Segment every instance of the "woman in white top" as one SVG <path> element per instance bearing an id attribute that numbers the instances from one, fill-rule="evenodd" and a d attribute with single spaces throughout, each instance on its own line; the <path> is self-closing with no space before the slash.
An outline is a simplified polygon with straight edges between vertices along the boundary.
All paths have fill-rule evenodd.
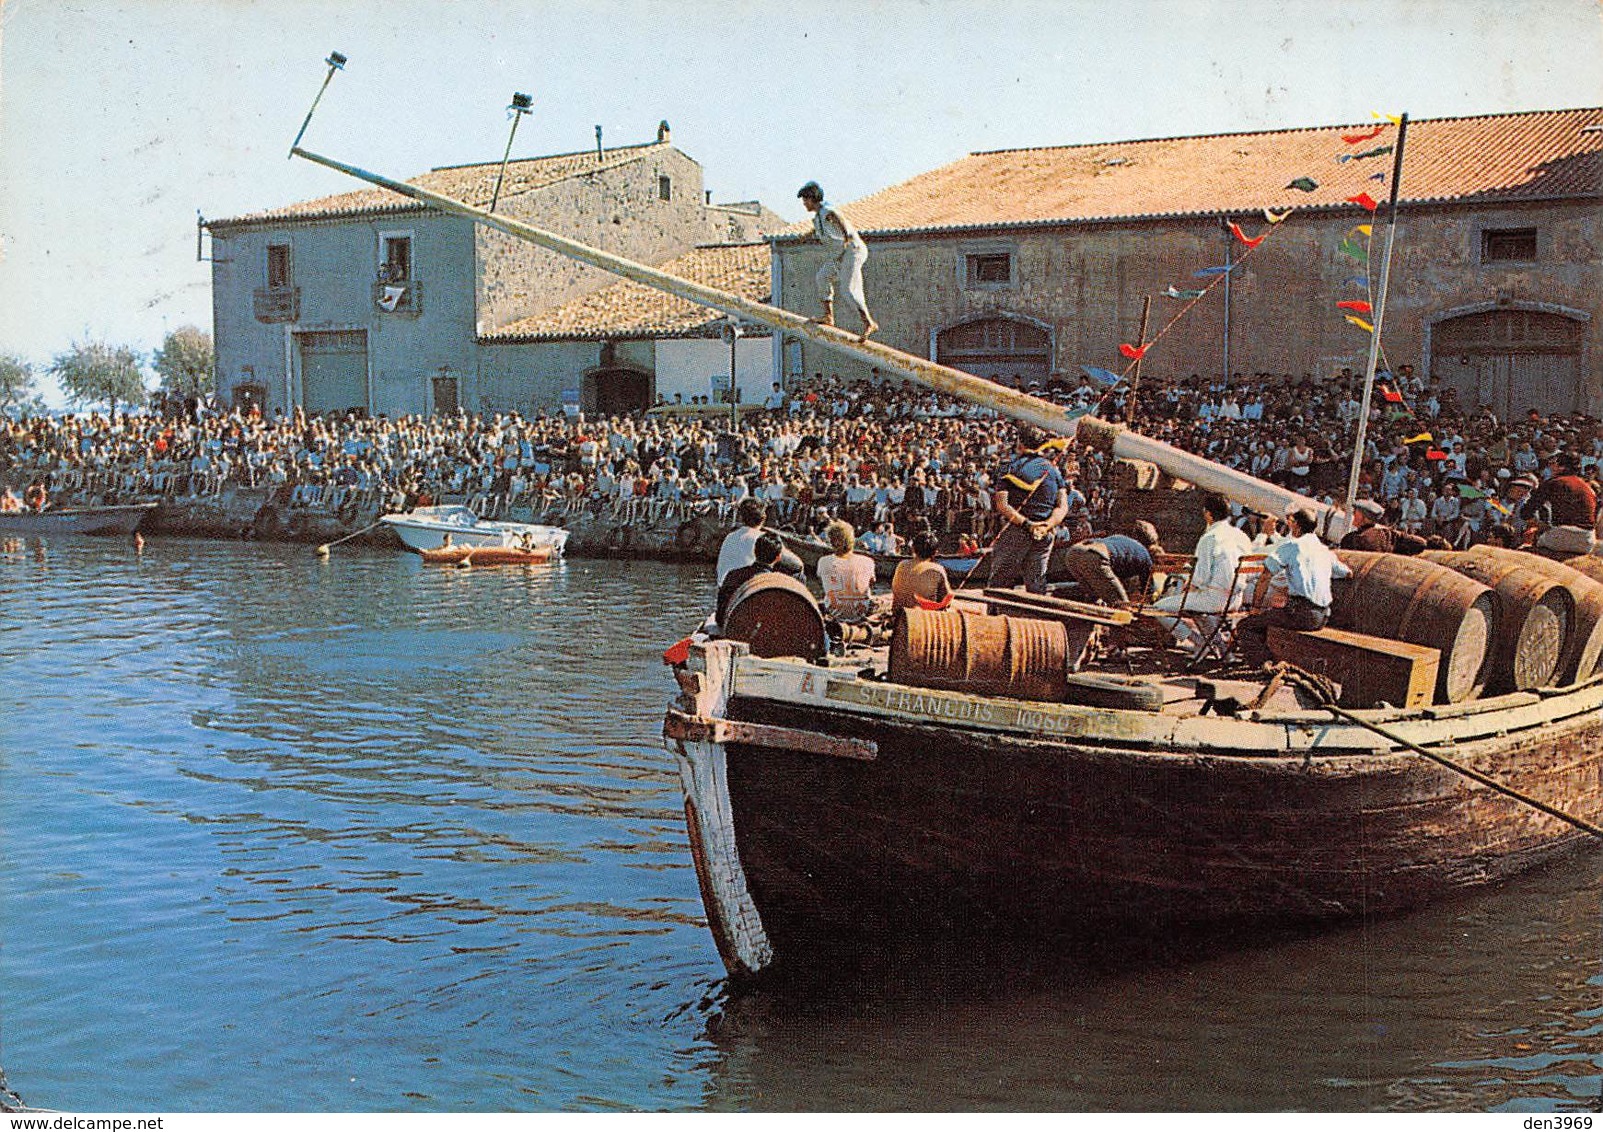
<path id="1" fill-rule="evenodd" d="M 854 552 L 855 532 L 850 524 L 842 520 L 834 520 L 824 531 L 833 553 L 821 557 L 815 571 L 823 588 L 823 610 L 826 615 L 842 620 L 857 620 L 866 616 L 872 608 L 871 588 L 875 577 L 875 562 L 869 556 Z"/>

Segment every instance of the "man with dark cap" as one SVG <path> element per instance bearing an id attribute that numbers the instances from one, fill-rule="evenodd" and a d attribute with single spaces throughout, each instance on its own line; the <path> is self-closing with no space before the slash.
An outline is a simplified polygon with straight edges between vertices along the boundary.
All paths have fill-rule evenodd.
<path id="1" fill-rule="evenodd" d="M 1416 555 L 1425 549 L 1425 539 L 1407 532 L 1397 530 L 1381 522 L 1385 515 L 1385 507 L 1376 501 L 1365 499 L 1354 503 L 1353 528 L 1339 543 L 1340 549 Z"/>
<path id="2" fill-rule="evenodd" d="M 1066 517 L 1069 505 L 1067 488 L 1055 463 L 1040 450 L 1045 440 L 1044 432 L 1034 425 L 1020 424 L 1016 433 L 1015 454 L 997 475 L 993 506 L 1005 525 L 992 547 L 990 585 L 997 587 L 1017 586 L 1021 580 L 1030 593 L 1046 593 L 1046 572 L 1053 545 L 1053 533 Z"/>
<path id="3" fill-rule="evenodd" d="M 826 201 L 819 183 L 810 181 L 799 190 L 798 195 L 806 209 L 813 214 L 814 235 L 829 251 L 829 257 L 816 276 L 819 297 L 822 305 L 823 315 L 814 321 L 827 326 L 835 326 L 834 309 L 835 291 L 838 284 L 859 314 L 863 324 L 861 339 L 865 341 L 879 328 L 867 309 L 863 279 L 863 268 L 869 255 L 866 244 L 855 228 L 833 205 Z"/>

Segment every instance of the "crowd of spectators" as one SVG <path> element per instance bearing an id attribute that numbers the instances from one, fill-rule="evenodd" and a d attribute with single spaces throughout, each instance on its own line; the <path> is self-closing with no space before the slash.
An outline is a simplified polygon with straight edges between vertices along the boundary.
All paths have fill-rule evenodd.
<path id="1" fill-rule="evenodd" d="M 993 478 L 1011 451 L 1012 426 L 990 411 L 891 380 L 846 382 L 818 374 L 734 419 L 711 407 L 675 406 L 601 419 L 518 413 L 395 418 L 198 410 L 177 414 L 96 414 L 0 420 L 0 482 L 15 493 L 40 484 L 52 500 L 85 503 L 216 496 L 235 488 L 263 489 L 278 503 L 359 514 L 458 498 L 490 518 L 525 509 L 550 518 L 587 511 L 628 523 L 705 513 L 730 522 L 739 499 L 755 494 L 781 526 L 816 532 L 838 517 L 865 533 L 865 549 L 890 550 L 917 531 L 932 529 L 945 546 L 988 541 L 997 528 L 991 505 Z M 1503 421 L 1485 405 L 1467 408 L 1439 380 L 1419 381 L 1405 365 L 1373 397 L 1359 496 L 1383 504 L 1390 525 L 1466 546 L 1511 520 L 1561 449 L 1576 456 L 1581 475 L 1598 489 L 1603 426 L 1585 415 L 1553 416 L 1534 411 Z M 1067 406 L 1085 407 L 1189 451 L 1328 501 L 1344 494 L 1363 378 L 1345 370 L 1328 378 L 1286 374 L 1144 378 L 1137 390 L 1058 381 L 1033 391 Z M 1059 456 L 1072 492 L 1068 531 L 1081 536 L 1108 523 L 1107 462 L 1071 444 Z"/>

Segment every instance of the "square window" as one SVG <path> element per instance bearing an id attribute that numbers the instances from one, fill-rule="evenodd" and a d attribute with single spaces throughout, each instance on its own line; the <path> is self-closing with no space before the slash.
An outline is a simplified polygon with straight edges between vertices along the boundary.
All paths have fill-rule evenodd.
<path id="1" fill-rule="evenodd" d="M 1006 285 L 1012 283 L 1012 254 L 1007 252 L 970 254 L 965 257 L 967 282 L 969 286 L 987 286 Z"/>
<path id="2" fill-rule="evenodd" d="M 1537 258 L 1537 228 L 1520 228 L 1516 229 L 1487 229 L 1482 232 L 1482 262 L 1510 261 L 1515 262 L 1534 262 Z"/>

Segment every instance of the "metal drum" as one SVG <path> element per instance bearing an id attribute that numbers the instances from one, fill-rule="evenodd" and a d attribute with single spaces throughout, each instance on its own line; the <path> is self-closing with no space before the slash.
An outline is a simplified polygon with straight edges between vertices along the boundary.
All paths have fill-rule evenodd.
<path id="1" fill-rule="evenodd" d="M 937 612 L 914 608 L 903 610 L 892 631 L 888 675 L 893 682 L 919 687 L 1062 703 L 1068 686 L 1067 631 L 1060 622 L 946 610 Z"/>
<path id="2" fill-rule="evenodd" d="M 1513 554 L 1508 559 L 1496 558 L 1473 551 L 1427 551 L 1420 557 L 1445 566 L 1496 590 L 1505 615 L 1495 640 L 1488 690 L 1495 693 L 1551 686 L 1566 651 L 1576 618 L 1575 597 L 1529 561 L 1533 556 Z"/>
<path id="3" fill-rule="evenodd" d="M 740 586 L 730 598 L 721 629 L 726 638 L 746 642 L 752 655 L 760 657 L 792 656 L 814 661 L 827 654 L 828 642 L 824 619 L 817 602 L 804 583 L 793 577 L 775 571 L 755 575 Z"/>
<path id="4" fill-rule="evenodd" d="M 1415 557 L 1360 551 L 1337 551 L 1338 556 L 1352 571 L 1352 578 L 1335 582 L 1331 626 L 1439 649 L 1441 656 L 1435 699 L 1440 702 L 1458 703 L 1476 698 L 1486 688 L 1491 647 L 1497 631 L 1501 604 L 1495 591 L 1442 565 Z"/>

